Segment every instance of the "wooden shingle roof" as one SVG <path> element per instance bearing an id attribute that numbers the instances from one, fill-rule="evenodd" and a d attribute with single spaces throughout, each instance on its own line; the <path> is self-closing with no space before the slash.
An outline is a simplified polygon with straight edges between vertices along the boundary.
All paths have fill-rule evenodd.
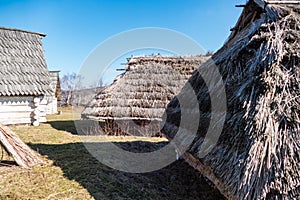
<path id="1" fill-rule="evenodd" d="M 38 33 L 15 29 L 0 27 L 0 96 L 32 95 L 38 95 L 49 94 L 51 90 L 50 85 L 50 77 L 47 68 L 41 39 L 46 35 L 44 34 Z"/>

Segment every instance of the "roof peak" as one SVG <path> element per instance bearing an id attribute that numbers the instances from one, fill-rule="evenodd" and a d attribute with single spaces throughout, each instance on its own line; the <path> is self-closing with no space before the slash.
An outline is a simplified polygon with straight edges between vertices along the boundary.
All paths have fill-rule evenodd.
<path id="1" fill-rule="evenodd" d="M 200 55 L 166 55 L 156 54 L 154 55 L 142 55 L 132 56 L 132 58 L 191 58 L 200 57 L 204 57 L 207 55 L 198 54 Z"/>
<path id="2" fill-rule="evenodd" d="M 0 25 L 0 30 L 2 30 L 15 31 L 27 33 L 34 34 L 44 37 L 47 35 L 43 33 L 29 31 L 20 29 L 13 28 L 9 28 L 1 26 Z"/>

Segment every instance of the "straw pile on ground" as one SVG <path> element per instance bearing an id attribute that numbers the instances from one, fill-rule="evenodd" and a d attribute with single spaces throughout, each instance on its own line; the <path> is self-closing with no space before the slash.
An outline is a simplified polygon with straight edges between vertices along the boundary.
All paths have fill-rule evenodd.
<path id="1" fill-rule="evenodd" d="M 82 119 L 103 120 L 106 122 L 104 127 L 106 134 L 113 135 L 140 135 L 149 136 L 157 134 L 160 130 L 160 124 L 166 106 L 171 99 L 178 93 L 192 73 L 196 69 L 209 58 L 206 56 L 188 56 L 184 57 L 174 56 L 152 56 L 134 57 L 130 58 L 126 66 L 126 72 L 116 78 L 113 84 L 109 86 L 99 93 L 86 107 L 82 114 Z"/>
<path id="2" fill-rule="evenodd" d="M 225 85 L 228 109 L 224 127 L 218 142 L 204 158 L 199 158 L 199 150 L 204 140 L 211 114 L 211 100 L 209 96 L 207 87 L 198 71 L 188 81 L 193 86 L 198 98 L 201 117 L 196 138 L 190 146 L 188 151 L 183 156 L 187 162 L 200 171 L 213 182 L 223 195 L 229 199 L 300 199 L 300 52 L 300 5 L 298 1 L 275 1 L 267 3 L 261 0 L 249 0 L 238 22 L 229 38 L 223 47 L 216 53 L 212 57 L 219 70 Z M 162 130 L 167 136 L 171 140 L 177 132 L 180 121 L 180 106 L 177 98 L 174 98 L 167 107 L 167 122 Z M 183 89 L 179 95 L 187 96 L 192 95 Z M 213 62 L 208 62 L 201 67 L 209 67 Z"/>
<path id="3" fill-rule="evenodd" d="M 12 156 L 16 163 L 20 166 L 25 168 L 29 168 L 35 165 L 44 163 L 42 159 L 14 133 L 11 129 L 4 125 L 0 124 L 0 148 L 3 148 L 6 152 L 7 154 Z M 2 153 L 2 158 L 0 158 L 0 166 L 3 156 L 3 151 Z"/>

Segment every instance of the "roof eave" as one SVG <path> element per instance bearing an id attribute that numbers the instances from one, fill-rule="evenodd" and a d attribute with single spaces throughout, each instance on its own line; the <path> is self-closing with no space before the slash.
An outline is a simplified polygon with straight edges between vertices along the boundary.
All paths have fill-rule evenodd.
<path id="1" fill-rule="evenodd" d="M 37 32 L 28 31 L 20 29 L 13 28 L 9 28 L 0 26 L 0 29 L 14 31 L 22 32 L 27 33 L 39 35 L 39 36 L 44 37 L 46 36 L 46 34 Z"/>

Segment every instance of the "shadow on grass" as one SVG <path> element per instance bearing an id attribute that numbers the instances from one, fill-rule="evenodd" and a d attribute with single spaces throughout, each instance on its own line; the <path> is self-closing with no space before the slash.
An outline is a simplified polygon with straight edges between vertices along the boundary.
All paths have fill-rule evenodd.
<path id="1" fill-rule="evenodd" d="M 57 130 L 69 132 L 73 134 L 77 134 L 76 128 L 75 125 L 74 120 L 67 120 L 63 121 L 48 121 L 47 123 L 51 125 L 51 127 Z"/>
<path id="2" fill-rule="evenodd" d="M 55 165 L 60 167 L 63 171 L 65 176 L 70 180 L 75 180 L 88 190 L 91 195 L 96 199 L 206 199 L 224 199 L 217 190 L 211 188 L 201 175 L 181 160 L 177 161 L 169 166 L 154 172 L 142 174 L 134 174 L 117 171 L 102 164 L 88 153 L 85 147 L 82 143 L 73 143 L 69 144 L 57 144 L 53 145 L 43 144 L 29 144 L 34 150 L 38 149 L 42 155 L 47 155 L 49 159 L 53 160 Z M 151 145 L 162 146 L 166 144 L 160 143 L 138 142 L 124 142 L 115 144 L 126 149 L 132 149 L 146 146 L 150 146 L 148 149 L 152 150 Z"/>
<path id="3" fill-rule="evenodd" d="M 0 167 L 3 166 L 9 166 L 10 167 L 14 166 L 18 166 L 16 162 L 14 161 L 4 160 L 0 160 Z"/>
<path id="4" fill-rule="evenodd" d="M 51 127 L 57 130 L 61 131 L 65 131 L 75 135 L 104 135 L 103 128 L 103 124 L 93 120 L 64 120 L 60 121 L 51 121 L 45 122 L 51 125 Z M 76 127 L 75 125 L 76 123 Z"/>

